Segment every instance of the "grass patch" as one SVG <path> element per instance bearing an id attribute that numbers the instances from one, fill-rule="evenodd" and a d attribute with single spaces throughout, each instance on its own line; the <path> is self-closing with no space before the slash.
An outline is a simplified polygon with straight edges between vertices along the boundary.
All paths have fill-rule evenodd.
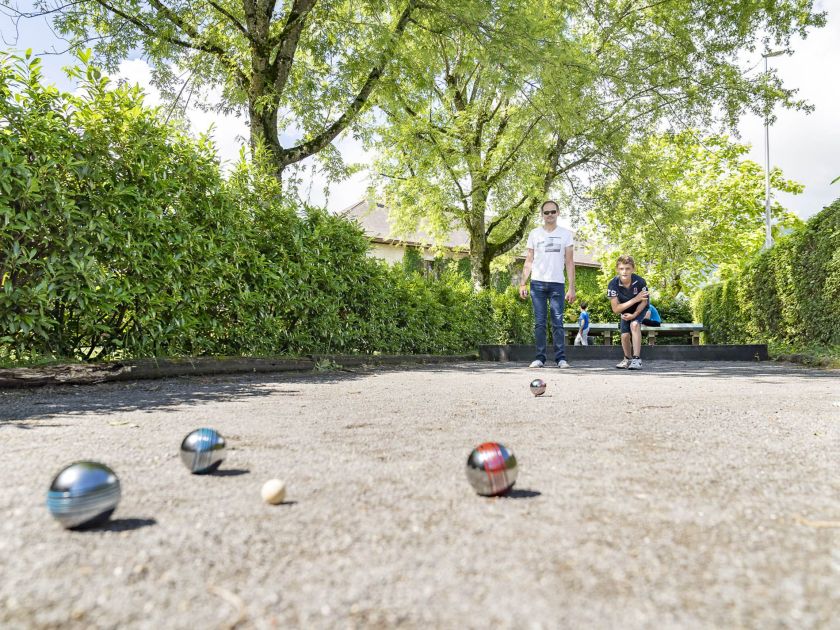
<path id="1" fill-rule="evenodd" d="M 806 365 L 836 369 L 840 369 L 840 345 L 820 345 L 814 344 L 800 345 L 772 342 L 768 344 L 768 353 L 772 359 L 795 361 L 794 362 Z"/>

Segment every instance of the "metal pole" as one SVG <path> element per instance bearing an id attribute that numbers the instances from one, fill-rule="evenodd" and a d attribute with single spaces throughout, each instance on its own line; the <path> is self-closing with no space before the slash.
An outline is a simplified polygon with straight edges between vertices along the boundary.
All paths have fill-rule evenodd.
<path id="1" fill-rule="evenodd" d="M 770 181 L 769 135 L 769 120 L 767 114 L 765 117 L 765 156 L 766 160 L 765 181 L 765 223 L 766 231 L 764 248 L 768 249 L 772 247 L 773 241 L 771 226 Z M 763 55 L 765 63 L 765 74 L 768 74 L 768 55 Z"/>

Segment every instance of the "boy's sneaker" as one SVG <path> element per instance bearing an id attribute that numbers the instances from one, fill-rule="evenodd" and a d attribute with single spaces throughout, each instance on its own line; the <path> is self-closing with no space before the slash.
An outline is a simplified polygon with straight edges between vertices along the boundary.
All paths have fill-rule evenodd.
<path id="1" fill-rule="evenodd" d="M 633 358 L 630 362 L 628 369 L 633 370 L 638 370 L 642 368 L 642 362 L 640 358 Z"/>
<path id="2" fill-rule="evenodd" d="M 616 368 L 621 369 L 628 369 L 631 363 L 631 359 L 625 357 L 621 362 L 616 365 Z"/>
<path id="3" fill-rule="evenodd" d="M 559 360 L 557 363 L 557 367 L 560 368 L 569 368 L 570 366 L 566 360 Z"/>
<path id="4" fill-rule="evenodd" d="M 532 362 L 529 366 L 529 368 L 540 368 L 544 367 L 544 362 L 538 359 Z"/>

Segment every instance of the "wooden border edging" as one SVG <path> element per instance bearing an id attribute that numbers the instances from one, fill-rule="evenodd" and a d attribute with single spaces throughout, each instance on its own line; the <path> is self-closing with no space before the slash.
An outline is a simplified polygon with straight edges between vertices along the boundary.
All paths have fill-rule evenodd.
<path id="1" fill-rule="evenodd" d="M 0 389 L 24 388 L 66 384 L 74 385 L 198 375 L 288 372 L 305 372 L 315 369 L 319 362 L 343 367 L 356 367 L 366 365 L 391 365 L 423 363 L 446 363 L 475 360 L 477 355 L 337 355 L 323 354 L 297 358 L 226 358 L 204 357 L 176 359 L 144 359 L 96 364 L 73 364 L 27 368 L 0 369 Z"/>

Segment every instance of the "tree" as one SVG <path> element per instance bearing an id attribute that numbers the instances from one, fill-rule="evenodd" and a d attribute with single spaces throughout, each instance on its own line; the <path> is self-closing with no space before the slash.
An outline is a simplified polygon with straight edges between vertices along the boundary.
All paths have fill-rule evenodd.
<path id="1" fill-rule="evenodd" d="M 760 249 L 764 241 L 764 170 L 758 163 L 743 159 L 749 148 L 720 135 L 702 138 L 693 130 L 652 136 L 628 148 L 624 156 L 624 166 L 593 190 L 593 205 L 586 232 L 589 240 L 601 248 L 603 268 L 611 269 L 618 253 L 632 254 L 651 286 L 658 289 L 662 297 L 674 297 L 679 293 L 690 294 L 713 276 L 727 277 Z M 771 207 L 777 236 L 802 222 L 775 201 Z M 790 193 L 802 193 L 803 185 L 785 179 L 779 169 L 772 169 L 771 185 L 775 190 Z"/>
<path id="2" fill-rule="evenodd" d="M 57 29 L 71 37 L 71 48 L 85 47 L 93 40 L 96 57 L 110 69 L 139 47 L 152 64 L 156 82 L 172 100 L 218 88 L 222 97 L 215 107 L 221 111 L 248 115 L 251 148 L 263 145 L 275 166 L 275 176 L 280 179 L 285 168 L 319 152 L 335 166 L 340 166 L 340 157 L 329 144 L 355 121 L 368 105 L 420 5 L 417 0 L 210 0 L 203 2 L 180 0 L 36 0 L 40 15 L 54 15 Z M 36 14 L 17 12 L 23 17 Z"/>
<path id="3" fill-rule="evenodd" d="M 576 195 L 584 172 L 590 177 L 620 161 L 625 144 L 642 138 L 663 125 L 683 128 L 692 125 L 732 128 L 745 110 L 765 114 L 773 103 L 805 109 L 773 74 L 752 77 L 737 65 L 738 54 L 755 49 L 759 32 L 776 45 L 785 45 L 791 35 L 824 24 L 824 15 L 812 13 L 810 1 L 793 0 L 760 6 L 745 0 L 734 5 L 690 0 L 646 3 L 621 0 L 574 4 L 513 0 L 453 22 L 438 14 L 419 14 L 415 20 L 430 36 L 403 42 L 398 55 L 401 72 L 389 75 L 380 103 L 385 115 L 371 143 L 379 148 L 377 184 L 402 229 L 410 230 L 423 218 L 439 237 L 457 226 L 469 232 L 473 284 L 488 286 L 491 260 L 515 248 L 533 222 L 540 203 L 549 193 Z"/>

